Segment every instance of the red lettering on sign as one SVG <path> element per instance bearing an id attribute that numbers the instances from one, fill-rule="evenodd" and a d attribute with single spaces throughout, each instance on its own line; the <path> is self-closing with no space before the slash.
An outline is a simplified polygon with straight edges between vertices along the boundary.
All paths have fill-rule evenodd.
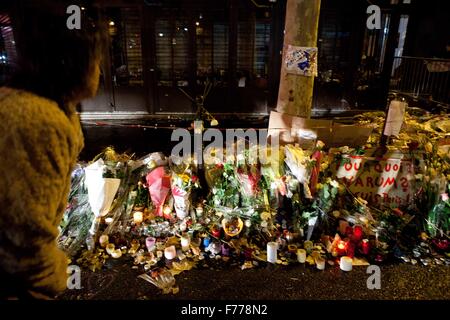
<path id="1" fill-rule="evenodd" d="M 402 187 L 404 192 L 406 192 L 408 189 L 409 185 L 408 181 L 406 177 L 402 177 L 400 180 L 401 184 L 401 188 Z"/>
<path id="2" fill-rule="evenodd" d="M 352 164 L 350 163 L 345 163 L 344 167 L 346 171 L 350 171 L 352 168 Z"/>
<path id="3" fill-rule="evenodd" d="M 368 186 L 370 186 L 372 188 L 374 187 L 373 182 L 373 178 L 369 176 L 368 176 L 366 180 L 367 187 Z"/>
<path id="4" fill-rule="evenodd" d="M 361 185 L 359 186 L 364 187 L 362 180 L 360 177 L 358 177 L 355 183 L 355 186 Z"/>
<path id="5" fill-rule="evenodd" d="M 398 164 L 394 164 L 393 166 L 393 170 L 396 171 L 400 170 L 399 169 L 399 165 Z"/>
<path id="6" fill-rule="evenodd" d="M 380 173 L 382 172 L 382 168 L 380 163 L 378 163 L 374 166 L 374 170 Z"/>
<path id="7" fill-rule="evenodd" d="M 397 187 L 397 185 L 395 179 L 396 178 L 390 177 L 388 178 L 387 178 L 383 186 L 384 187 L 388 186 L 389 185 L 393 185 L 393 183 L 396 189 Z"/>
<path id="8" fill-rule="evenodd" d="M 388 172 L 391 170 L 391 164 L 387 163 L 386 163 L 385 167 L 385 171 Z"/>
<path id="9" fill-rule="evenodd" d="M 375 185 L 378 187 L 379 187 L 383 184 L 384 180 L 384 178 L 382 177 L 377 177 L 375 181 Z"/>

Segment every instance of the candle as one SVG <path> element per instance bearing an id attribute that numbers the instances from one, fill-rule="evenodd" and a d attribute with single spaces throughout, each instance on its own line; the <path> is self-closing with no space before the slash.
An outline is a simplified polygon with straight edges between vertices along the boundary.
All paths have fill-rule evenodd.
<path id="1" fill-rule="evenodd" d="M 268 242 L 267 245 L 267 261 L 270 263 L 276 263 L 277 259 L 277 250 L 278 246 L 276 242 Z"/>
<path id="2" fill-rule="evenodd" d="M 351 271 L 352 269 L 352 258 L 351 258 L 347 256 L 342 256 L 340 260 L 340 269 L 344 271 Z"/>
<path id="3" fill-rule="evenodd" d="M 171 245 L 173 246 L 166 247 L 164 251 L 164 255 L 166 259 L 171 260 L 175 258 L 176 258 L 176 250 L 175 246 Z"/>
<path id="4" fill-rule="evenodd" d="M 203 207 L 201 206 L 197 206 L 196 211 L 197 217 L 201 217 L 203 214 Z"/>
<path id="5" fill-rule="evenodd" d="M 355 225 L 353 229 L 353 240 L 356 242 L 362 241 L 361 240 L 363 236 L 363 230 L 362 226 L 358 225 Z"/>
<path id="6" fill-rule="evenodd" d="M 354 257 L 355 251 L 355 244 L 352 242 L 347 242 L 346 245 L 346 256 L 348 256 L 352 258 Z"/>
<path id="7" fill-rule="evenodd" d="M 296 253 L 297 251 L 297 246 L 295 245 L 288 245 L 288 251 L 291 253 Z"/>
<path id="8" fill-rule="evenodd" d="M 352 227 L 351 226 L 347 226 L 345 232 L 345 234 L 347 237 L 351 237 L 353 235 L 353 231 L 354 231 Z"/>
<path id="9" fill-rule="evenodd" d="M 223 256 L 229 256 L 230 252 L 230 249 L 228 245 L 226 244 L 222 244 L 221 251 Z"/>
<path id="10" fill-rule="evenodd" d="M 111 255 L 112 253 L 115 249 L 115 245 L 111 243 L 109 243 L 106 247 L 106 252 Z"/>
<path id="11" fill-rule="evenodd" d="M 133 219 L 135 224 L 139 224 L 142 223 L 143 219 L 143 212 L 139 211 L 137 211 L 133 213 Z"/>
<path id="12" fill-rule="evenodd" d="M 186 251 L 189 250 L 190 244 L 190 238 L 188 234 L 186 233 L 184 233 L 181 237 L 181 241 L 180 239 L 182 250 Z"/>
<path id="13" fill-rule="evenodd" d="M 214 237 L 219 238 L 220 236 L 220 230 L 221 232 L 220 228 L 214 227 L 211 231 L 211 232 Z"/>
<path id="14" fill-rule="evenodd" d="M 302 249 L 298 249 L 297 252 L 297 256 L 298 262 L 303 263 L 305 263 L 306 259 L 306 250 Z"/>
<path id="15" fill-rule="evenodd" d="M 340 240 L 338 243 L 336 251 L 337 251 L 338 255 L 345 255 L 346 253 L 347 245 L 345 241 Z"/>
<path id="16" fill-rule="evenodd" d="M 370 244 L 368 239 L 363 239 L 361 243 L 361 246 L 362 252 L 364 255 L 368 255 L 370 251 Z"/>
<path id="17" fill-rule="evenodd" d="M 325 259 L 321 257 L 318 257 L 315 259 L 316 263 L 317 269 L 322 270 L 326 269 L 325 268 Z"/>
<path id="18" fill-rule="evenodd" d="M 208 237 L 205 237 L 203 241 L 203 244 L 205 248 L 208 247 L 211 241 L 212 240 Z"/>
<path id="19" fill-rule="evenodd" d="M 285 234 L 285 238 L 288 244 L 292 243 L 293 239 L 293 234 L 290 232 L 288 230 Z"/>
<path id="20" fill-rule="evenodd" d="M 148 252 L 153 252 L 156 248 L 156 239 L 153 237 L 147 237 L 146 240 L 146 245 Z"/>
<path id="21" fill-rule="evenodd" d="M 112 223 L 114 219 L 111 217 L 107 217 L 109 218 L 105 218 L 105 223 L 108 225 Z"/>
<path id="22" fill-rule="evenodd" d="M 171 219 L 172 215 L 172 207 L 167 205 L 163 207 L 163 217 L 166 219 Z"/>
<path id="23" fill-rule="evenodd" d="M 122 251 L 119 249 L 117 249 L 111 252 L 111 256 L 116 259 L 121 257 L 122 255 Z"/>
<path id="24" fill-rule="evenodd" d="M 108 235 L 101 235 L 99 239 L 100 246 L 104 248 L 105 247 L 106 247 L 109 242 L 109 238 Z"/>

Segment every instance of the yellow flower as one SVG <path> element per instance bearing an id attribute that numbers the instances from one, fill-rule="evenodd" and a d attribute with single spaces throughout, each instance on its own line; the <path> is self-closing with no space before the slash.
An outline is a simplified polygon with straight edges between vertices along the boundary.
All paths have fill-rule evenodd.
<path id="1" fill-rule="evenodd" d="M 180 175 L 180 176 L 184 183 L 188 183 L 190 179 L 190 178 L 187 174 L 184 174 Z"/>
<path id="2" fill-rule="evenodd" d="M 268 220 L 271 216 L 270 212 L 265 211 L 263 212 L 262 212 L 260 216 L 263 221 L 264 221 Z"/>
<path id="3" fill-rule="evenodd" d="M 433 150 L 433 146 L 431 142 L 429 142 L 425 144 L 425 149 L 427 153 L 431 153 Z"/>

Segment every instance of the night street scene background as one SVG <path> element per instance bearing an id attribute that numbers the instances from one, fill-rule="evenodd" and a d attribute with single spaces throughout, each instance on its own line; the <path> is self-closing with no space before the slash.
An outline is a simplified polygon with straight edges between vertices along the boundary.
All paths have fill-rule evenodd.
<path id="1" fill-rule="evenodd" d="M 59 190 L 60 206 L 44 205 L 43 215 L 59 207 L 49 241 L 68 266 L 66 290 L 41 291 L 29 275 L 41 266 L 26 269 L 20 262 L 40 256 L 37 235 L 41 230 L 37 222 L 21 224 L 9 215 L 13 201 L 39 203 L 28 190 L 16 195 L 9 191 L 0 197 L 0 281 L 5 284 L 18 280 L 24 288 L 57 300 L 222 300 L 275 301 L 292 300 L 450 300 L 450 114 L 450 13 L 445 1 L 397 0 L 157 0 L 71 1 L 72 9 L 52 1 L 20 0 L 0 3 L 0 133 L 2 158 L 14 157 L 16 127 L 10 124 L 10 113 L 21 116 L 20 106 L 6 110 L 8 98 L 24 90 L 40 96 L 40 92 L 14 85 L 27 30 L 24 11 L 63 8 L 63 29 L 76 24 L 77 19 L 92 19 L 102 34 L 96 48 L 100 55 L 99 86 L 94 96 L 76 102 L 84 144 L 76 161 L 63 173 L 66 186 L 56 190 L 57 182 L 37 186 L 40 195 Z M 30 141 L 22 153 L 31 161 L 47 163 L 45 158 L 30 156 L 38 147 Z M 188 146 L 188 158 L 172 153 L 181 141 Z M 61 159 L 48 154 L 50 171 L 58 167 Z M 0 190 L 13 190 L 10 178 L 2 178 Z M 42 219 L 18 210 L 24 220 Z M 211 135 L 222 138 L 211 149 Z M 12 233 L 21 234 L 26 243 L 17 242 Z M 36 38 L 31 45 L 44 50 Z M 62 157 L 72 157 L 73 151 L 65 151 Z M 197 150 L 201 151 L 203 163 L 199 163 Z M 42 128 L 53 123 L 42 121 Z M 252 162 L 253 151 L 259 158 Z M 21 161 L 14 172 L 20 172 Z"/>

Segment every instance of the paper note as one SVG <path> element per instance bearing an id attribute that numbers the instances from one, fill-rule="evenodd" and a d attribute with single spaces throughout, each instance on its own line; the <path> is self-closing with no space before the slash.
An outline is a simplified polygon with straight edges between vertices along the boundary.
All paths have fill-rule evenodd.
<path id="1" fill-rule="evenodd" d="M 390 104 L 386 122 L 385 130 L 384 131 L 384 135 L 389 136 L 397 136 L 399 133 L 402 126 L 404 120 L 404 116 L 406 105 L 406 103 L 404 102 L 393 100 Z"/>

